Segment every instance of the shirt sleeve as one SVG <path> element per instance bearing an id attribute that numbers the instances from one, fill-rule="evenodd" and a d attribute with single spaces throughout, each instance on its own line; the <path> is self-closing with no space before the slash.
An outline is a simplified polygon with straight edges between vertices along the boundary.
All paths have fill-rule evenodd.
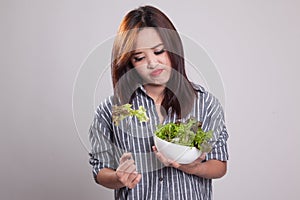
<path id="1" fill-rule="evenodd" d="M 212 102 L 211 106 L 207 111 L 207 113 L 209 120 L 208 130 L 213 130 L 213 135 L 212 142 L 213 146 L 211 152 L 207 153 L 206 159 L 209 160 L 214 159 L 222 161 L 227 161 L 229 157 L 228 153 L 227 144 L 228 135 L 227 130 L 225 123 L 223 108 L 222 107 L 218 100 L 214 97 L 212 97 Z"/>
<path id="2" fill-rule="evenodd" d="M 91 146 L 91 150 L 89 154 L 90 156 L 89 162 L 92 167 L 93 177 L 97 183 L 97 175 L 101 169 L 106 168 L 116 169 L 118 165 L 119 159 L 120 157 L 119 152 L 115 145 L 114 140 L 113 131 L 111 121 L 112 123 L 111 114 L 111 106 L 107 104 L 103 103 L 97 109 L 94 118 L 89 130 L 89 139 Z"/>

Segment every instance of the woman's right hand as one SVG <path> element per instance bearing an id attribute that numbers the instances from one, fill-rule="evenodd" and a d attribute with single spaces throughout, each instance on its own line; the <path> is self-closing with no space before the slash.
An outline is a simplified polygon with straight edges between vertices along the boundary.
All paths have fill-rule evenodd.
<path id="1" fill-rule="evenodd" d="M 139 182 L 141 179 L 141 174 L 139 174 L 136 170 L 136 166 L 132 157 L 131 153 L 125 153 L 121 156 L 120 160 L 120 164 L 116 171 L 116 175 L 119 181 L 125 186 L 131 189 L 135 187 Z"/>

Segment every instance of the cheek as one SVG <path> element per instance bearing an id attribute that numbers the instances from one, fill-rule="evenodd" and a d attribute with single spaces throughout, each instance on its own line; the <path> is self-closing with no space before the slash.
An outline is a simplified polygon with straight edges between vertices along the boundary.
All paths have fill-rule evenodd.
<path id="1" fill-rule="evenodd" d="M 140 66 L 136 67 L 135 68 L 137 72 L 141 77 L 145 77 L 147 72 L 146 71 L 144 67 Z"/>
<path id="2" fill-rule="evenodd" d="M 167 70 L 166 69 L 167 73 L 167 78 L 170 79 L 171 74 L 172 70 L 171 66 L 170 68 L 169 66 Z"/>
<path id="3" fill-rule="evenodd" d="M 163 61 L 164 65 L 169 66 L 167 67 L 171 67 L 171 63 L 170 59 L 168 55 L 166 55 L 163 57 Z"/>

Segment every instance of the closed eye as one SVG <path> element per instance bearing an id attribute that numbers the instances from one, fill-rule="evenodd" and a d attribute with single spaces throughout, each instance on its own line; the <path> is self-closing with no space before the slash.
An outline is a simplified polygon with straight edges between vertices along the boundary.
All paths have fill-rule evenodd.
<path id="1" fill-rule="evenodd" d="M 159 55 L 165 52 L 165 49 L 162 49 L 153 53 L 156 55 Z"/>
<path id="2" fill-rule="evenodd" d="M 137 62 L 142 61 L 144 57 L 135 57 L 133 58 L 135 62 Z"/>

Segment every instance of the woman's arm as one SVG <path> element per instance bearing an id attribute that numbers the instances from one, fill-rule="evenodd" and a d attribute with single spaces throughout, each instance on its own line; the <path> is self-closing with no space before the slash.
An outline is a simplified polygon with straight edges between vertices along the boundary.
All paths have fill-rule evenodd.
<path id="1" fill-rule="evenodd" d="M 121 182 L 119 181 L 115 170 L 108 168 L 103 168 L 102 171 L 101 169 L 97 175 L 97 182 L 101 185 L 108 188 L 112 189 L 116 189 L 121 188 L 126 186 Z"/>
<path id="2" fill-rule="evenodd" d="M 202 160 L 198 159 L 196 161 L 190 164 L 180 164 L 174 161 L 170 163 L 170 165 L 183 171 L 187 173 L 195 175 L 201 177 L 209 179 L 214 179 L 223 177 L 226 173 L 227 169 L 227 162 L 225 161 L 213 160 L 209 160 L 205 162 L 202 162 Z"/>
<path id="3" fill-rule="evenodd" d="M 201 161 L 205 160 L 205 154 L 203 154 L 193 162 L 189 164 L 180 164 L 174 161 L 166 159 L 160 152 L 158 152 L 155 146 L 152 146 L 153 150 L 157 158 L 166 166 L 170 166 L 178 169 L 185 172 L 186 173 L 195 175 L 201 177 L 205 178 L 210 179 L 220 178 L 226 174 L 227 168 L 227 162 L 225 161 L 213 160 L 214 159 L 204 162 Z"/>

